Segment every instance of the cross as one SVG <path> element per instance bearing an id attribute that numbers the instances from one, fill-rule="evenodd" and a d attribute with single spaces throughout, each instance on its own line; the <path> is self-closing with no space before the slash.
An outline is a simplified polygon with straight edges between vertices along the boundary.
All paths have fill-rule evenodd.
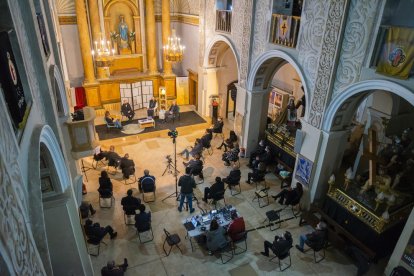
<path id="1" fill-rule="evenodd" d="M 369 128 L 368 133 L 369 146 L 369 150 L 368 152 L 364 152 L 363 156 L 364 156 L 369 159 L 369 182 L 371 186 L 374 185 L 376 176 L 376 172 L 377 152 L 377 138 L 375 129 Z"/>
<path id="2" fill-rule="evenodd" d="M 286 23 L 284 20 L 282 27 L 281 25 L 282 33 L 283 37 L 284 36 L 286 31 L 285 29 L 287 28 Z"/>

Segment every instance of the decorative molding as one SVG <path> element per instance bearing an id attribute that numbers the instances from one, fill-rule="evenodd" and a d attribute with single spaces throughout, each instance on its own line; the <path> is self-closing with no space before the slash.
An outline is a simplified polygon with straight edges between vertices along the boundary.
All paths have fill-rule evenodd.
<path id="1" fill-rule="evenodd" d="M 74 15 L 72 14 L 76 14 L 75 5 L 75 1 L 77 0 L 55 0 L 57 12 L 58 15 L 69 14 Z"/>
<path id="2" fill-rule="evenodd" d="M 182 14 L 181 14 L 170 15 L 172 16 L 170 18 L 171 22 L 176 22 L 186 24 L 199 26 L 199 18 L 198 16 Z M 155 21 L 157 22 L 161 22 L 162 20 L 162 16 L 160 15 L 155 15 Z"/>
<path id="3" fill-rule="evenodd" d="M 200 3 L 204 1 L 196 0 L 170 0 L 170 13 L 174 13 L 190 15 L 194 15 L 198 16 L 200 12 Z M 162 11 L 162 4 L 161 6 L 162 1 L 160 0 L 155 0 L 154 3 L 154 11 L 156 15 L 161 15 Z"/>
<path id="4" fill-rule="evenodd" d="M 268 23 L 271 16 L 271 1 L 258 1 L 255 3 L 256 7 L 255 9 L 254 30 L 253 41 L 252 60 L 256 60 L 256 58 L 265 52 L 267 44 L 269 43 L 268 34 Z"/>
<path id="5" fill-rule="evenodd" d="M 248 75 L 248 71 L 250 64 L 250 48 L 252 41 L 251 37 L 252 27 L 253 5 L 253 0 L 246 0 L 242 3 L 244 8 L 242 23 L 243 21 L 243 27 L 241 37 L 238 38 L 239 42 L 241 41 L 240 61 L 239 72 L 239 85 L 244 86 L 247 80 Z M 233 23 L 238 22 L 233 20 Z"/>
<path id="6" fill-rule="evenodd" d="M 377 7 L 378 9 L 379 0 L 362 0 L 360 1 L 351 1 L 349 12 L 343 39 L 339 62 L 336 75 L 333 92 L 333 98 L 337 95 L 339 91 L 349 85 L 358 81 L 360 76 L 360 74 L 364 59 L 367 53 L 370 37 L 374 23 Z"/>
<path id="7" fill-rule="evenodd" d="M 77 23 L 77 19 L 75 15 L 71 16 L 58 16 L 58 20 L 60 25 L 76 25 Z"/>
<path id="8" fill-rule="evenodd" d="M 339 51 L 342 30 L 347 12 L 349 0 L 334 0 L 330 2 L 328 10 L 328 17 L 325 24 L 326 26 L 323 36 L 323 42 L 319 60 L 317 67 L 317 73 L 315 81 L 310 113 L 309 119 L 309 123 L 316 128 L 320 128 L 325 107 L 328 98 L 328 94 L 331 93 L 332 84 L 336 67 L 336 61 Z"/>

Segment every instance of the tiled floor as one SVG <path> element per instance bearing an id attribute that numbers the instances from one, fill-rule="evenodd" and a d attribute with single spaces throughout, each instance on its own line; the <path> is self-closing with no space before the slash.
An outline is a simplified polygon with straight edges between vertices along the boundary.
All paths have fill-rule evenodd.
<path id="1" fill-rule="evenodd" d="M 190 214 L 185 211 L 178 213 L 176 198 L 169 198 L 162 203 L 162 199 L 175 192 L 175 180 L 172 174 L 162 175 L 167 165 L 165 155 L 173 155 L 174 146 L 170 138 L 154 138 L 141 141 L 135 137 L 129 139 L 115 142 L 105 141 L 105 146 L 113 143 L 120 154 L 127 153 L 134 159 L 136 166 L 136 176 L 140 177 L 146 168 L 157 178 L 156 202 L 145 205 L 152 211 L 152 226 L 154 234 L 154 240 L 140 245 L 134 226 L 128 226 L 124 224 L 123 211 L 120 203 L 121 199 L 129 188 L 134 189 L 134 195 L 141 197 L 137 189 L 137 185 L 124 185 L 121 173 L 111 177 L 114 188 L 115 203 L 111 209 L 99 208 L 97 188 L 99 174 L 104 168 L 88 171 L 87 194 L 83 198 L 93 204 L 97 211 L 92 219 L 104 226 L 110 224 L 118 233 L 118 237 L 113 240 L 105 238 L 106 245 L 101 246 L 101 252 L 99 257 L 91 257 L 96 275 L 100 275 L 100 270 L 109 259 L 121 263 L 124 258 L 128 258 L 129 266 L 126 275 L 272 275 L 282 274 L 278 270 L 277 258 L 273 263 L 259 253 L 263 248 L 263 240 L 273 240 L 275 234 L 281 234 L 286 230 L 291 232 L 296 244 L 299 234 L 310 230 L 308 226 L 298 227 L 298 218 L 294 218 L 290 209 L 282 211 L 282 219 L 287 219 L 282 224 L 281 229 L 272 232 L 264 225 L 265 211 L 282 207 L 271 199 L 271 204 L 263 208 L 258 207 L 257 201 L 253 202 L 255 187 L 244 182 L 249 171 L 246 166 L 247 160 L 241 160 L 242 180 L 242 193 L 232 197 L 227 189 L 225 196 L 227 203 L 235 206 L 246 222 L 247 230 L 253 230 L 248 233 L 248 252 L 236 256 L 226 264 L 221 264 L 221 260 L 215 256 L 209 256 L 205 250 L 197 248 L 192 253 L 189 241 L 185 239 L 186 233 L 181 222 Z M 285 271 L 285 275 L 356 275 L 357 269 L 351 259 L 331 247 L 326 252 L 326 259 L 317 265 L 313 261 L 313 253 L 310 251 L 304 254 L 299 252 L 293 247 L 291 251 L 292 266 Z M 204 209 L 212 209 L 201 200 L 204 187 L 211 185 L 216 176 L 227 176 L 230 168 L 223 165 L 221 159 L 222 151 L 215 149 L 220 142 L 220 137 L 213 140 L 214 151 L 212 156 L 206 156 L 204 170 L 205 182 L 197 186 L 196 195 L 200 199 L 199 206 Z M 180 246 L 184 253 L 182 255 L 178 249 L 172 249 L 171 255 L 167 257 L 162 248 L 165 236 L 163 232 L 164 228 L 173 233 L 178 233 L 182 240 Z M 177 152 L 185 148 L 194 137 L 200 137 L 203 133 L 203 129 L 195 130 L 177 138 Z M 270 194 L 276 194 L 280 188 L 280 181 L 271 173 L 266 175 L 266 181 L 271 186 Z M 369 275 L 382 275 L 386 260 L 370 268 Z M 183 161 L 182 157 L 177 157 L 177 170 L 184 172 Z M 91 163 L 92 158 L 85 158 L 86 163 Z"/>

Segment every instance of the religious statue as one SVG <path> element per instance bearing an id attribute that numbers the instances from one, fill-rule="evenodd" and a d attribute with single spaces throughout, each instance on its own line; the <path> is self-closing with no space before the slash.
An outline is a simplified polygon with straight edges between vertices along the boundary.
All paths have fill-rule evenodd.
<path id="1" fill-rule="evenodd" d="M 297 118 L 297 110 L 294 102 L 294 98 L 290 98 L 289 101 L 287 108 L 287 125 L 290 126 L 295 126 Z"/>
<path id="2" fill-rule="evenodd" d="M 129 47 L 129 38 L 128 25 L 125 23 L 123 14 L 120 17 L 120 22 L 118 26 L 119 33 L 120 39 L 120 49 L 130 48 Z"/>

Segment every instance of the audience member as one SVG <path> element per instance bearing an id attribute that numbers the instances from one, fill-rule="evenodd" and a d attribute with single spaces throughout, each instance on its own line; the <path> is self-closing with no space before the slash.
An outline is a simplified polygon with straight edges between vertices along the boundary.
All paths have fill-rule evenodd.
<path id="1" fill-rule="evenodd" d="M 221 133 L 223 132 L 223 128 L 224 124 L 222 118 L 220 117 L 219 116 L 217 120 L 212 127 L 213 134 L 214 133 Z"/>
<path id="2" fill-rule="evenodd" d="M 293 240 L 290 232 L 286 231 L 282 237 L 275 235 L 273 243 L 270 242 L 266 240 L 264 242 L 264 252 L 260 252 L 263 256 L 269 257 L 269 247 L 275 255 L 279 257 L 283 257 L 279 255 L 281 254 L 288 251 L 292 246 Z"/>
<path id="3" fill-rule="evenodd" d="M 261 155 L 256 156 L 256 159 L 252 162 L 252 166 L 254 167 L 257 165 L 254 163 L 260 162 L 258 163 L 262 162 L 266 164 L 267 165 L 271 164 L 273 160 L 273 156 L 271 152 L 271 150 L 269 146 L 267 146 L 266 145 L 265 150 Z"/>
<path id="4" fill-rule="evenodd" d="M 206 131 L 204 135 L 202 136 L 200 140 L 201 140 L 201 145 L 202 143 L 203 147 L 207 149 L 211 147 L 211 141 L 213 137 L 212 132 L 212 130 L 210 129 L 206 129 Z"/>
<path id="5" fill-rule="evenodd" d="M 241 176 L 241 172 L 239 168 L 239 164 L 235 163 L 234 162 L 232 169 L 229 174 L 226 178 L 223 178 L 223 182 L 227 184 L 228 184 L 230 190 L 231 189 L 233 185 L 234 186 L 238 184 L 239 184 Z"/>
<path id="6" fill-rule="evenodd" d="M 94 154 L 93 159 L 97 161 L 99 161 L 103 159 L 105 157 L 100 145 L 98 145 L 94 150 Z"/>
<path id="7" fill-rule="evenodd" d="M 127 196 L 122 198 L 121 203 L 122 207 L 123 205 L 123 210 L 125 211 L 126 215 L 134 215 L 136 210 L 138 209 L 141 204 L 141 200 L 140 199 L 133 196 L 133 190 L 131 189 L 130 188 L 127 192 Z"/>
<path id="8" fill-rule="evenodd" d="M 229 225 L 227 229 L 227 233 L 231 240 L 233 241 L 237 241 L 241 239 L 242 238 L 241 233 L 242 235 L 245 231 L 245 223 L 243 217 L 239 217 L 236 210 L 231 213 L 232 222 Z"/>
<path id="9" fill-rule="evenodd" d="M 178 182 L 178 186 L 181 187 L 180 192 L 180 204 L 177 210 L 181 213 L 184 202 L 184 201 L 186 197 L 189 206 L 190 212 L 191 213 L 193 213 L 196 209 L 192 208 L 193 188 L 196 188 L 196 184 L 194 180 L 191 176 L 191 168 L 186 166 L 185 175 L 181 176 Z"/>
<path id="10" fill-rule="evenodd" d="M 135 172 L 135 165 L 133 160 L 131 159 L 129 159 L 129 155 L 127 152 L 122 159 L 121 157 L 120 163 L 120 167 L 122 171 L 124 178 L 128 179 L 131 174 L 132 176 Z"/>
<path id="11" fill-rule="evenodd" d="M 155 182 L 156 178 L 153 176 L 149 174 L 149 170 L 145 168 L 144 172 L 144 176 L 140 177 L 138 180 L 138 187 L 140 192 L 142 193 L 143 191 L 146 192 L 151 192 L 155 191 L 156 187 Z"/>
<path id="12" fill-rule="evenodd" d="M 215 183 L 210 186 L 212 187 L 205 187 L 204 192 L 203 202 L 207 202 L 207 199 L 211 199 L 211 198 L 215 199 L 217 194 L 218 193 L 222 192 L 225 190 L 224 187 L 224 183 L 223 183 L 221 178 L 217 176 L 215 179 Z"/>
<path id="13" fill-rule="evenodd" d="M 117 236 L 117 232 L 114 232 L 114 230 L 111 226 L 101 227 L 99 223 L 93 223 L 93 221 L 89 219 L 88 218 L 85 222 L 84 228 L 86 236 L 90 239 L 95 239 L 96 242 L 100 242 L 104 237 L 107 234 L 109 234 L 111 239 L 113 239 Z"/>
<path id="14" fill-rule="evenodd" d="M 280 198 L 278 202 L 282 205 L 284 204 L 286 205 L 290 205 L 291 203 L 296 201 L 301 198 L 301 197 L 303 193 L 303 188 L 301 183 L 297 182 L 295 187 L 293 189 L 291 185 L 289 188 L 286 188 L 279 192 L 276 196 L 272 196 L 276 201 L 279 197 Z"/>
<path id="15" fill-rule="evenodd" d="M 139 207 L 140 213 L 135 215 L 135 226 L 138 232 L 144 232 L 150 229 L 151 227 L 151 212 L 145 212 L 146 207 L 144 206 L 146 205 L 142 204 Z"/>
<path id="16" fill-rule="evenodd" d="M 128 262 L 126 258 L 124 259 L 124 263 L 120 265 L 116 265 L 115 262 L 116 261 L 108 261 L 106 266 L 104 266 L 101 270 L 101 275 L 104 276 L 123 276 L 125 271 L 126 271 L 128 266 Z"/>
<path id="17" fill-rule="evenodd" d="M 121 122 L 120 123 L 119 119 L 114 119 L 116 118 L 112 117 L 109 111 L 106 111 L 105 114 L 105 120 L 108 125 L 114 126 L 119 129 L 123 129 Z"/>
<path id="18" fill-rule="evenodd" d="M 113 186 L 110 178 L 109 177 L 107 172 L 106 171 L 102 171 L 101 173 L 101 177 L 99 177 L 99 186 L 98 191 L 102 197 L 108 197 L 112 196 L 113 188 Z"/>
<path id="19" fill-rule="evenodd" d="M 252 172 L 249 172 L 248 175 L 248 179 L 246 182 L 249 184 L 251 184 L 251 180 L 255 181 L 259 181 L 259 180 L 263 179 L 266 173 L 266 167 L 265 163 L 261 162 L 260 162 L 257 167 L 258 168 L 253 168 Z"/>
<path id="20" fill-rule="evenodd" d="M 188 161 L 189 158 L 189 155 L 193 156 L 193 157 L 198 154 L 200 156 L 202 155 L 203 145 L 200 138 L 197 138 L 193 147 L 189 147 L 192 149 L 190 150 L 187 148 L 183 150 L 180 154 L 180 155 L 184 155 L 185 153 L 185 157 Z"/>
<path id="21" fill-rule="evenodd" d="M 325 222 L 321 220 L 317 225 L 315 230 L 313 232 L 305 234 L 301 234 L 299 238 L 299 245 L 294 246 L 299 250 L 299 251 L 304 252 L 304 247 L 306 240 L 309 243 L 319 244 L 320 243 L 325 239 L 326 235 L 326 230 L 327 226 Z"/>
<path id="22" fill-rule="evenodd" d="M 221 248 L 224 248 L 228 243 L 228 242 L 225 235 L 226 234 L 226 230 L 221 226 L 220 227 L 216 219 L 213 219 L 210 224 L 210 228 L 208 232 L 206 234 L 206 245 L 210 255 L 214 252 Z"/>
<path id="23" fill-rule="evenodd" d="M 112 145 L 111 145 L 108 152 L 104 152 L 104 155 L 108 161 L 108 166 L 112 166 L 116 168 L 119 167 L 120 162 L 121 158 L 115 151 L 115 147 Z"/>
<path id="24" fill-rule="evenodd" d="M 177 104 L 176 105 L 176 101 L 173 101 L 172 104 L 167 112 L 165 117 L 165 121 L 169 118 L 173 119 L 174 118 L 179 114 L 179 108 Z"/>
<path id="25" fill-rule="evenodd" d="M 132 109 L 130 104 L 129 104 L 128 100 L 125 99 L 121 107 L 121 111 L 122 115 L 128 117 L 128 118 L 130 122 L 133 118 L 135 114 L 135 113 Z"/>
<path id="26" fill-rule="evenodd" d="M 265 140 L 261 140 L 258 145 L 256 149 L 251 154 L 250 152 L 250 156 L 248 166 L 251 167 L 253 166 L 253 162 L 256 158 L 256 156 L 260 156 L 261 155 L 265 152 L 266 144 Z"/>
<path id="27" fill-rule="evenodd" d="M 96 212 L 93 207 L 90 203 L 86 201 L 82 201 L 80 207 L 79 207 L 81 215 L 82 218 L 84 219 L 88 217 L 89 217 L 89 211 L 91 214 L 92 217 Z"/>
<path id="28" fill-rule="evenodd" d="M 234 131 L 232 129 L 229 134 L 229 138 L 228 138 L 224 141 L 222 143 L 217 149 L 221 149 L 224 145 L 224 151 L 226 152 L 228 148 L 232 149 L 234 147 L 234 143 L 237 143 L 238 139 L 238 138 Z"/>
<path id="29" fill-rule="evenodd" d="M 234 143 L 234 147 L 229 151 L 223 153 L 222 158 L 222 159 L 225 163 L 223 164 L 226 166 L 230 166 L 230 162 L 234 162 L 238 160 L 239 158 L 239 151 L 240 153 L 239 145 L 236 143 Z"/>
<path id="30" fill-rule="evenodd" d="M 153 96 L 150 101 L 148 103 L 147 112 L 147 116 L 150 117 L 154 117 L 155 113 L 155 112 L 157 108 L 158 107 L 157 102 L 154 98 Z"/>

